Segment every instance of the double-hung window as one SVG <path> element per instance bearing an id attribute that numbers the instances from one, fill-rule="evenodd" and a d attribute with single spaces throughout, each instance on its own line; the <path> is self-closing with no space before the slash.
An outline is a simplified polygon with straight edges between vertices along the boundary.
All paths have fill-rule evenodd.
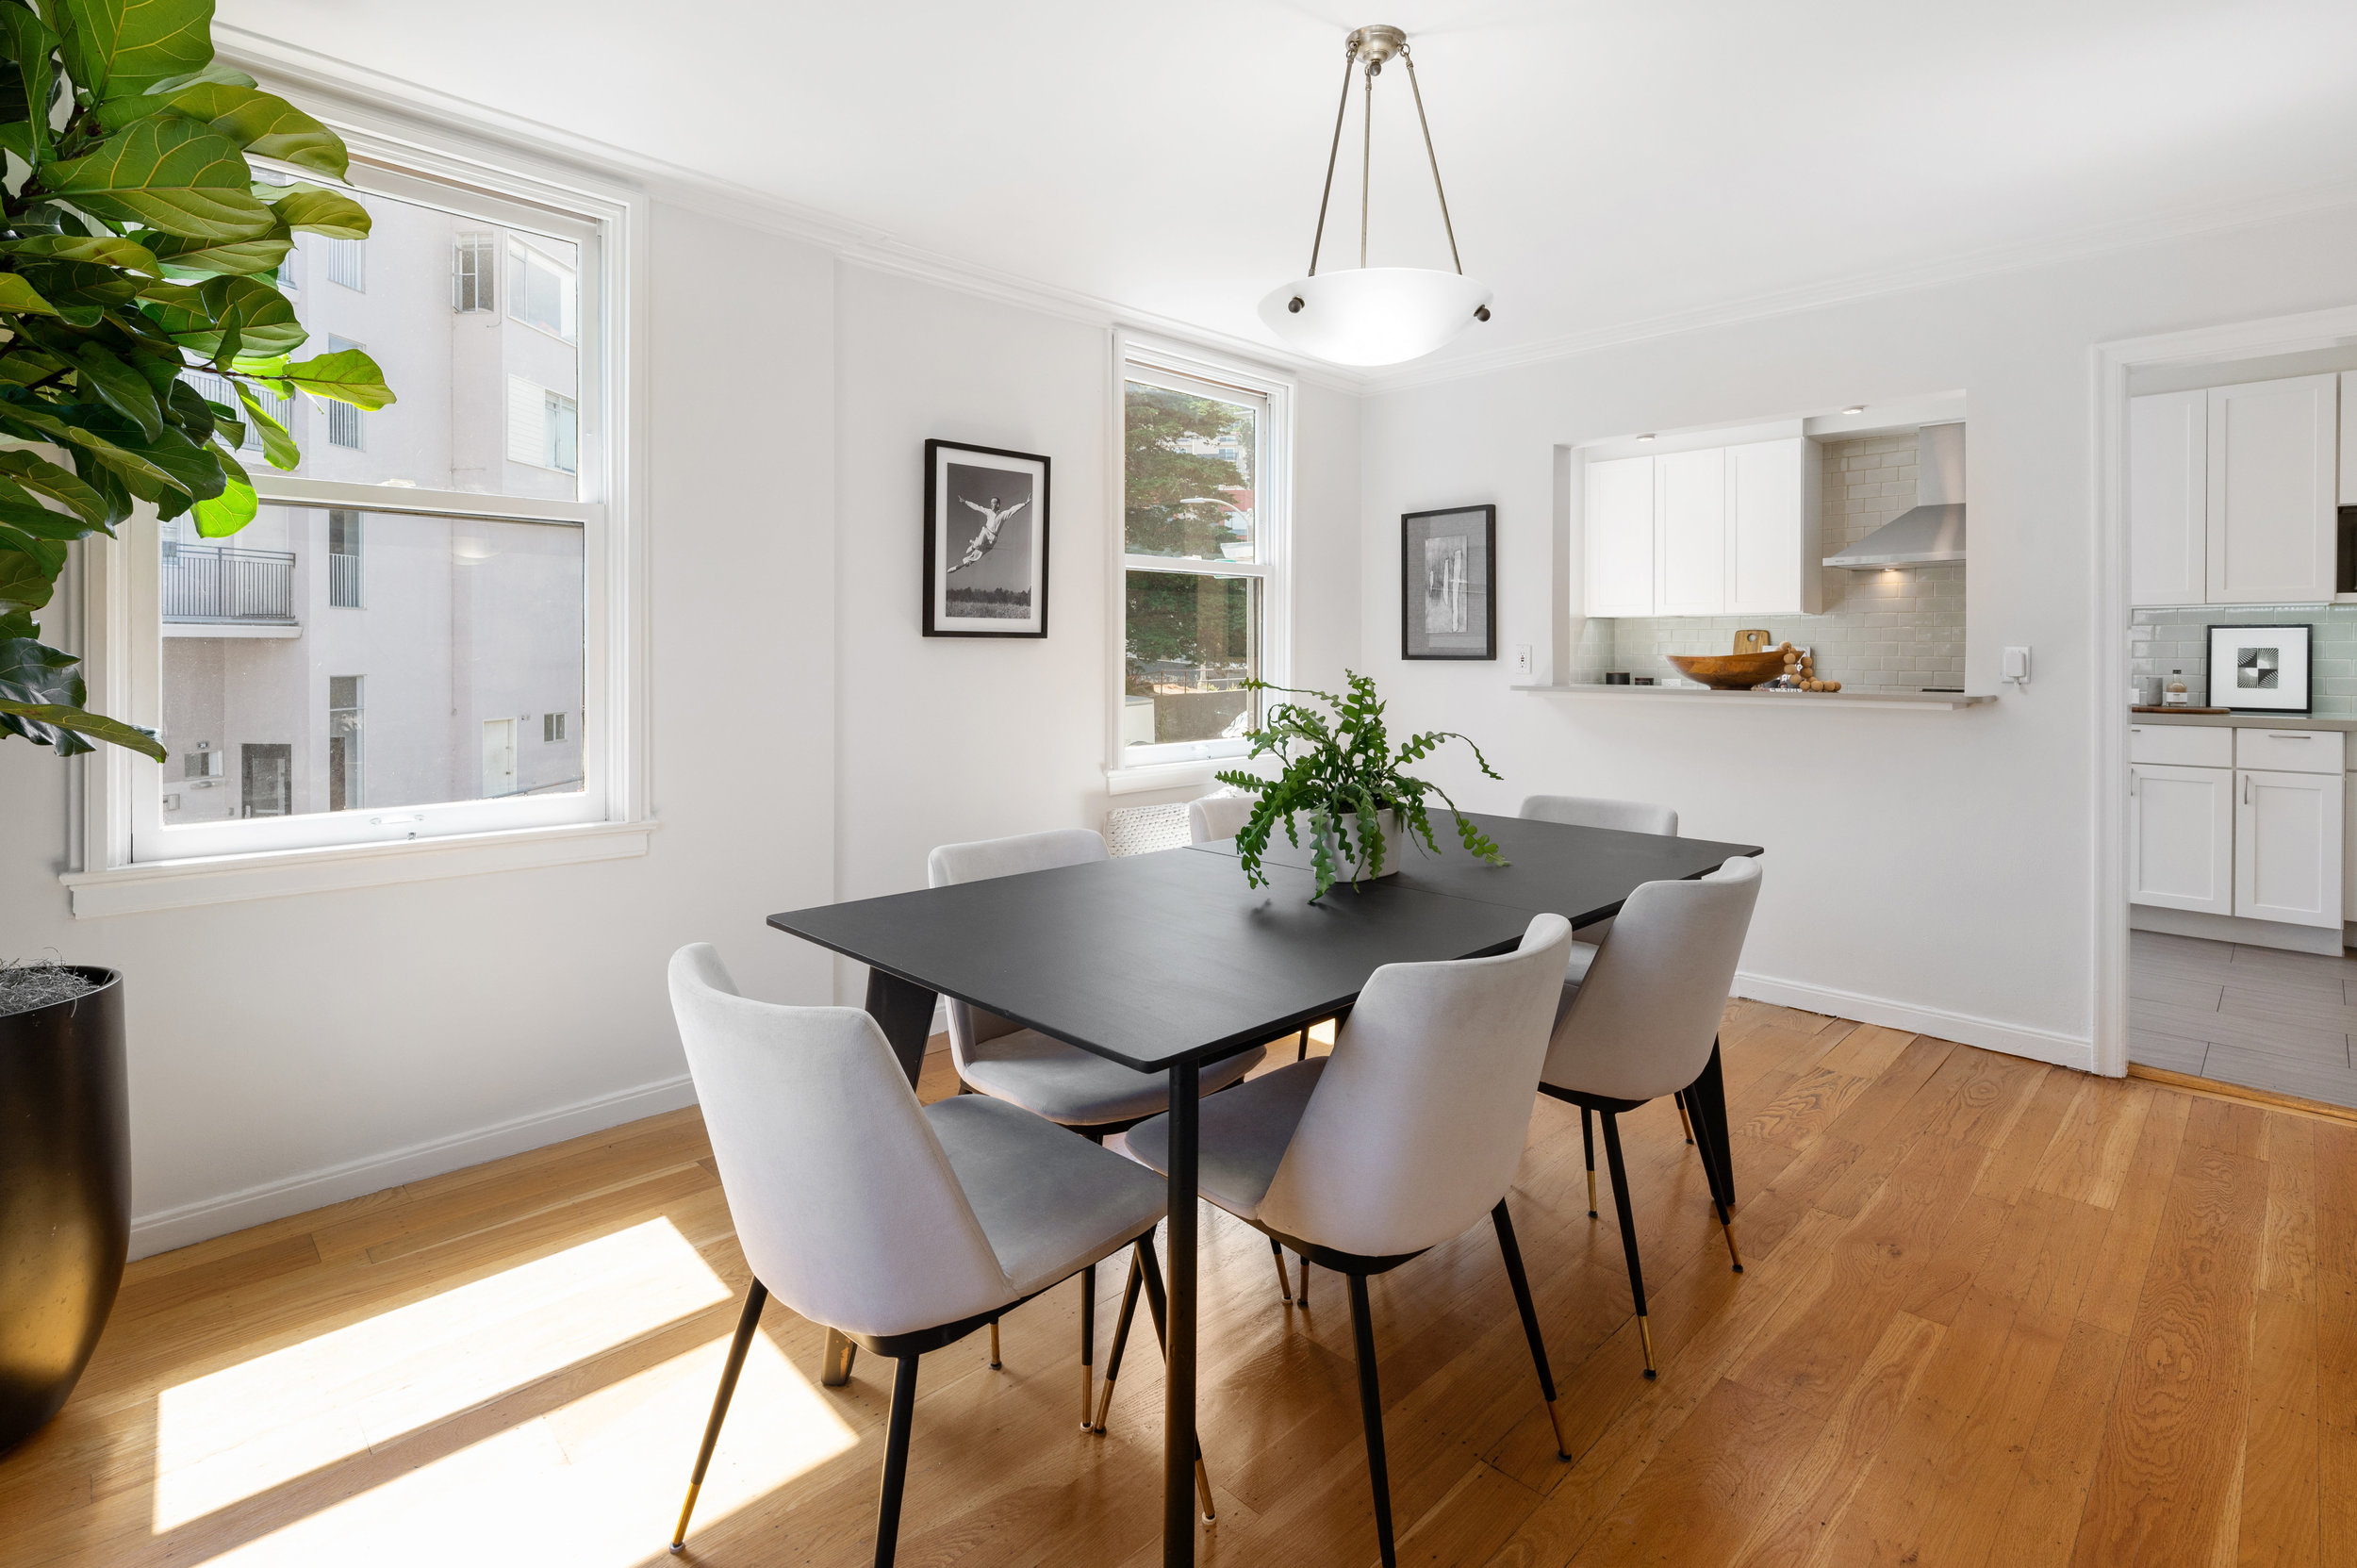
<path id="1" fill-rule="evenodd" d="M 635 820 L 638 814 L 627 643 L 630 561 L 618 507 L 626 446 L 607 434 L 620 400 L 612 333 L 624 320 L 616 262 L 637 205 L 390 144 L 354 159 L 349 193 L 370 210 L 376 241 L 362 292 L 357 244 L 297 235 L 297 261 L 347 287 L 300 291 L 292 302 L 310 337 L 298 358 L 365 343 L 398 400 L 367 415 L 303 394 L 276 409 L 303 451 L 289 472 L 248 455 L 260 514 L 236 536 L 213 541 L 143 513 L 92 567 L 99 642 L 92 703 L 160 730 L 173 760 L 169 769 L 119 749 L 103 752 L 83 869 L 66 876 L 79 914 L 209 900 L 198 888 L 221 858 Z M 518 382 L 534 388 L 532 452 L 512 455 L 507 416 Z M 525 295 L 514 315 L 490 310 L 498 257 Z M 190 376 L 214 402 L 235 403 L 213 375 Z M 545 858 L 597 858 L 586 849 L 533 850 Z M 453 331 L 453 305 L 483 324 Z M 538 743 L 514 744 L 528 718 Z"/>
<path id="2" fill-rule="evenodd" d="M 1127 775 L 1142 787 L 1157 775 L 1129 772 L 1239 756 L 1265 704 L 1244 683 L 1257 678 L 1281 684 L 1290 677 L 1288 574 L 1290 388 L 1265 376 L 1131 343 L 1118 365 L 1122 478 L 1119 704 L 1113 726 L 1113 770 L 1117 787 Z"/>

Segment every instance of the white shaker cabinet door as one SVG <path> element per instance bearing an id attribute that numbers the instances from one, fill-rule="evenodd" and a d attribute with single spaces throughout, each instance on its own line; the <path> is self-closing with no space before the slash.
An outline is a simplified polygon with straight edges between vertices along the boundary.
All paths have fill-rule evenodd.
<path id="1" fill-rule="evenodd" d="M 1587 615 L 1593 617 L 1646 617 L 1656 614 L 1654 460 L 1653 456 L 1590 461 L 1586 466 L 1584 519 Z"/>
<path id="2" fill-rule="evenodd" d="M 2343 920 L 2344 775 L 2238 770 L 2234 775 L 2234 916 L 2338 930 Z"/>
<path id="3" fill-rule="evenodd" d="M 2159 765 L 2136 765 L 2130 768 L 2130 900 L 2134 903 L 2224 915 L 2234 913 L 2234 774 L 2231 769 Z"/>
<path id="4" fill-rule="evenodd" d="M 1752 615 L 1814 614 L 1821 612 L 1822 569 L 1819 535 L 1821 455 L 1815 443 L 1804 437 L 1736 445 L 1725 449 L 1729 554 L 1729 613 Z"/>
<path id="5" fill-rule="evenodd" d="M 2337 474 L 2337 375 L 2323 374 L 2209 388 L 2206 394 L 2206 602 L 2213 603 L 2321 602 L 2333 596 L 2335 576 Z"/>
<path id="6" fill-rule="evenodd" d="M 1724 448 L 1713 448 L 1664 454 L 1654 459 L 1656 528 L 1656 614 L 1715 616 L 1729 612 L 1729 544 Z"/>
<path id="7" fill-rule="evenodd" d="M 2342 875 L 2344 921 L 2357 921 L 2357 874 L 2353 874 L 2348 857 L 2357 851 L 2357 773 L 2349 773 L 2344 780 L 2344 825 Z"/>
<path id="8" fill-rule="evenodd" d="M 2130 399 L 2128 467 L 2132 603 L 2137 606 L 2188 605 L 2204 602 L 2207 548 L 2205 528 L 2208 392 L 2203 389 L 2137 396 Z"/>

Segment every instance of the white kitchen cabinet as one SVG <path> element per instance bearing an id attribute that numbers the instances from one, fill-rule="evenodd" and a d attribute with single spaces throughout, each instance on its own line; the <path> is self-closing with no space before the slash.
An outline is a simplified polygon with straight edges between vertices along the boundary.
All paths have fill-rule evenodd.
<path id="1" fill-rule="evenodd" d="M 2345 922 L 2357 920 L 2357 868 L 2350 867 L 2346 857 L 2357 850 L 2357 771 L 2346 775 L 2344 782 L 2344 811 L 2343 917 Z"/>
<path id="2" fill-rule="evenodd" d="M 2130 399 L 2128 456 L 2132 603 L 2138 606 L 2203 603 L 2208 547 L 2205 528 L 2208 392 L 2194 390 L 2139 396 Z"/>
<path id="3" fill-rule="evenodd" d="M 1739 444 L 1724 449 L 1728 527 L 1728 613 L 1752 615 L 1815 614 L 1821 610 L 1822 553 L 1820 544 L 1821 466 L 1818 447 L 1804 437 Z"/>
<path id="4" fill-rule="evenodd" d="M 2130 768 L 2130 899 L 2134 903 L 2222 915 L 2234 914 L 2235 868 L 2234 774 L 2231 769 L 2161 765 L 2134 765 Z"/>
<path id="5" fill-rule="evenodd" d="M 2339 378 L 2339 460 L 2338 501 L 2341 505 L 2357 505 L 2357 371 L 2343 371 Z"/>
<path id="6" fill-rule="evenodd" d="M 2338 376 L 2324 374 L 2208 388 L 2206 415 L 2206 603 L 2318 602 L 2334 593 L 2336 545 Z"/>
<path id="7" fill-rule="evenodd" d="M 1656 614 L 1718 616 L 1728 611 L 1728 526 L 1724 448 L 1712 448 L 1664 454 L 1655 459 L 1654 494 L 1656 520 Z"/>
<path id="8" fill-rule="evenodd" d="M 1652 456 L 1589 461 L 1585 472 L 1585 612 L 1591 617 L 1647 617 L 1656 613 L 1654 460 Z"/>
<path id="9" fill-rule="evenodd" d="M 2344 773 L 2234 772 L 2233 916 L 2338 930 L 2343 921 Z"/>

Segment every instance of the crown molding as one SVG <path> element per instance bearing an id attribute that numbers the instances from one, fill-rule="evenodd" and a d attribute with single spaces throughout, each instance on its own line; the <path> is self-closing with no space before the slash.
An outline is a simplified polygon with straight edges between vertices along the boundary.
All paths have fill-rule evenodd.
<path id="1" fill-rule="evenodd" d="M 2343 180 L 2254 201 L 2221 204 L 2085 229 L 2062 236 L 1981 248 L 1932 262 L 1881 270 L 1552 337 L 1508 348 L 1470 354 L 1365 377 L 1368 394 L 1429 386 L 1578 356 L 1611 347 L 1830 306 L 1849 302 L 1957 284 L 1983 277 L 2030 271 L 2085 257 L 2357 206 L 2357 181 Z"/>
<path id="2" fill-rule="evenodd" d="M 1095 326 L 1129 329 L 1177 339 L 1282 372 L 1299 381 L 1355 395 L 1367 391 L 1370 378 L 1248 339 L 922 247 L 878 226 L 849 220 L 632 150 L 219 21 L 213 29 L 223 59 L 329 98 L 371 121 L 388 115 L 415 131 L 451 125 L 535 160 L 551 160 L 627 182 L 658 201 L 832 253 L 842 263 L 901 275 L 981 299 Z"/>

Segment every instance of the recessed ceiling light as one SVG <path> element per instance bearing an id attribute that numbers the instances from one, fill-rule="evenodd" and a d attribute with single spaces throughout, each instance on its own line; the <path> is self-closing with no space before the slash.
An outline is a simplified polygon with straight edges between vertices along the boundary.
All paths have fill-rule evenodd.
<path id="1" fill-rule="evenodd" d="M 1863 414 L 1866 410 L 1866 405 L 1854 405 L 1843 408 L 1843 414 L 1852 416 Z"/>
<path id="2" fill-rule="evenodd" d="M 1643 434 L 1635 437 L 1638 442 L 1641 443 L 1650 442 L 1656 439 L 1655 434 Z"/>

